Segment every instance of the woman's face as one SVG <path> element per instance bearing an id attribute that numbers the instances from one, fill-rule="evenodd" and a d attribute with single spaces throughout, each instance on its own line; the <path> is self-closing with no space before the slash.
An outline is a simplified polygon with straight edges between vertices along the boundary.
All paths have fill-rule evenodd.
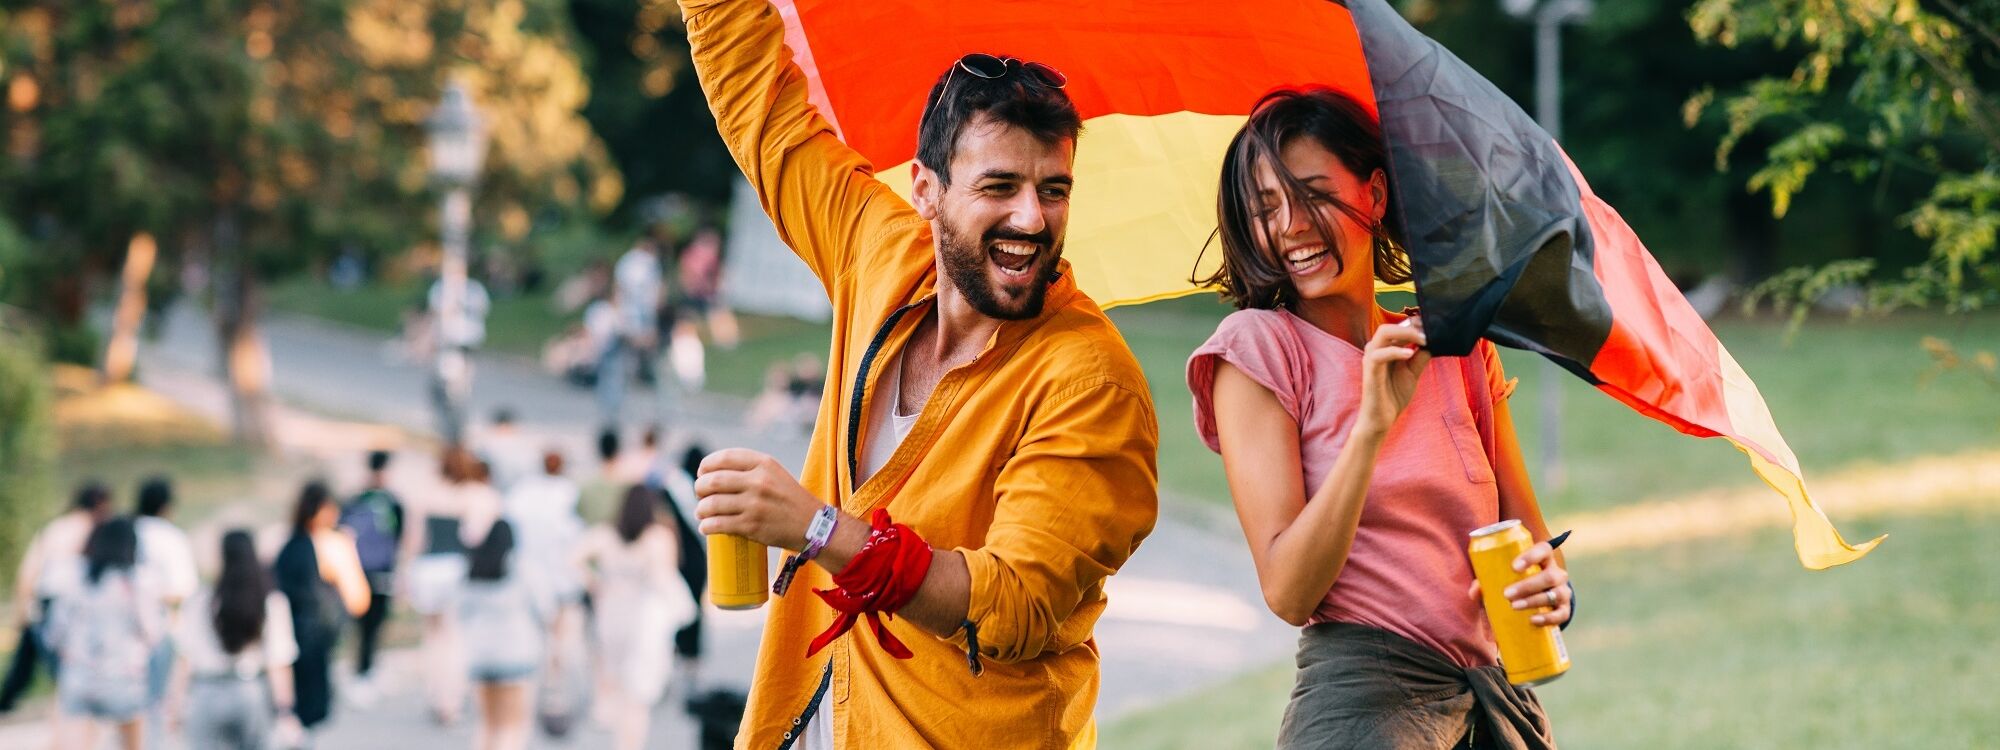
<path id="1" fill-rule="evenodd" d="M 1287 269 L 1301 301 L 1351 294 L 1370 300 L 1373 295 L 1373 227 L 1379 224 L 1386 206 L 1386 179 L 1380 169 L 1365 178 L 1354 173 L 1314 138 L 1301 136 L 1287 141 L 1281 150 L 1282 167 L 1312 190 L 1319 191 L 1356 209 L 1368 222 L 1360 222 L 1329 200 L 1316 199 L 1309 205 L 1294 205 L 1268 161 L 1257 165 L 1258 221 L 1264 231 L 1258 235 L 1261 250 Z M 1314 226 L 1314 215 L 1330 230 L 1340 247 L 1328 248 Z"/>

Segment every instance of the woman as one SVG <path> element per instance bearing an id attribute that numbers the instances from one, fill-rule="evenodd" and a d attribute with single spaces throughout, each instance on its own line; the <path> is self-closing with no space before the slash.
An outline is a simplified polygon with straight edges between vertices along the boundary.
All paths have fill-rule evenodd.
<path id="1" fill-rule="evenodd" d="M 468 553 L 468 580 L 459 602 L 458 615 L 463 631 L 470 679 L 477 685 L 476 702 L 481 719 L 475 734 L 474 747 L 480 750 L 516 750 L 527 747 L 529 711 L 529 681 L 540 668 L 549 624 L 554 618 L 555 602 L 536 581 L 513 570 L 515 539 L 512 524 L 503 520 L 493 524 L 483 541 Z"/>
<path id="2" fill-rule="evenodd" d="M 47 633 L 61 666 L 57 678 L 57 717 L 53 739 L 55 748 L 96 748 L 100 727 L 111 724 L 125 750 L 139 750 L 143 743 L 143 716 L 149 702 L 147 674 L 151 653 L 164 636 L 164 624 L 155 586 L 136 570 L 137 536 L 131 519 L 117 518 L 100 523 L 86 539 L 79 585 L 56 602 Z"/>
<path id="3" fill-rule="evenodd" d="M 1197 425 L 1206 443 L 1220 454 L 1268 607 L 1288 623 L 1302 626 L 1297 682 L 1280 731 L 1279 747 L 1552 747 L 1552 733 L 1533 693 L 1506 684 L 1466 557 L 1467 533 L 1504 518 L 1520 518 L 1539 540 L 1549 537 L 1523 467 L 1505 399 L 1509 392 L 1492 345 L 1482 342 L 1471 358 L 1431 358 L 1419 319 L 1386 311 L 1376 305 L 1375 281 L 1407 282 L 1410 272 L 1384 219 L 1392 207 L 1384 145 L 1374 116 L 1340 92 L 1317 88 L 1274 92 L 1261 101 L 1225 156 L 1219 203 L 1222 268 L 1209 279 L 1239 308 L 1191 358 L 1188 369 Z M 1549 607 L 1532 618 L 1538 624 L 1561 625 L 1570 619 L 1568 577 L 1544 541 L 1515 562 L 1546 569 L 1509 592 L 1517 607 Z"/>
<path id="4" fill-rule="evenodd" d="M 246 750 L 291 746 L 303 738 L 303 729 L 295 712 L 293 666 L 299 655 L 290 608 L 284 596 L 275 591 L 257 556 L 252 536 L 244 530 L 231 530 L 221 539 L 221 569 L 213 590 L 195 592 L 185 604 L 173 638 L 180 658 L 171 695 L 185 696 L 184 740 L 189 747 Z M 182 716 L 183 712 L 170 709 L 169 716 Z"/>
<path id="5" fill-rule="evenodd" d="M 617 750 L 637 750 L 645 745 L 651 707 L 659 700 L 672 666 L 671 637 L 693 615 L 691 601 L 677 570 L 678 546 L 672 532 L 655 521 L 661 500 L 651 488 L 635 486 L 626 491 L 615 525 L 592 527 L 578 551 L 578 564 L 585 572 L 593 605 L 594 640 L 600 670 L 603 706 L 607 707 Z"/>
<path id="6" fill-rule="evenodd" d="M 440 468 L 448 487 L 441 493 L 412 496 L 406 510 L 410 523 L 403 539 L 399 569 L 407 570 L 405 597 L 422 618 L 421 655 L 427 695 L 433 720 L 442 725 L 455 724 L 462 710 L 467 687 L 463 657 L 455 615 L 457 597 L 465 581 L 467 544 L 484 537 L 488 527 L 499 514 L 499 496 L 480 479 L 481 467 L 466 448 L 454 444 L 444 451 Z"/>
<path id="7" fill-rule="evenodd" d="M 372 598 L 353 538 L 337 529 L 339 509 L 325 483 L 312 480 L 303 486 L 295 508 L 292 533 L 272 564 L 276 587 L 287 598 L 299 654 L 294 665 L 295 713 L 302 727 L 310 731 L 330 716 L 333 700 L 332 659 L 339 635 L 351 618 L 366 613 Z"/>

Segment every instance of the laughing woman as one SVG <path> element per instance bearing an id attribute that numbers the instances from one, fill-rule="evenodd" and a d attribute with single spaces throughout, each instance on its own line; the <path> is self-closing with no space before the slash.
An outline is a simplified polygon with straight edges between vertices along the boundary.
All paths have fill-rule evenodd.
<path id="1" fill-rule="evenodd" d="M 1466 550 L 1468 532 L 1504 518 L 1521 518 L 1538 540 L 1549 537 L 1520 458 L 1505 398 L 1510 391 L 1491 343 L 1481 342 L 1470 358 L 1431 358 L 1418 316 L 1388 312 L 1376 304 L 1375 281 L 1406 282 L 1410 276 L 1385 217 L 1392 208 L 1384 142 L 1371 111 L 1329 88 L 1312 88 L 1268 94 L 1235 137 L 1224 160 L 1218 217 L 1223 266 L 1211 279 L 1236 307 L 1187 365 L 1197 425 L 1206 443 L 1220 454 L 1267 605 L 1283 620 L 1302 627 L 1296 684 L 1278 738 L 1282 748 L 1553 748 L 1553 734 L 1533 692 L 1508 685 L 1476 594 Z M 1570 617 L 1568 577 L 1545 540 L 1516 561 L 1547 568 L 1510 592 L 1518 607 L 1549 607 L 1533 621 L 1560 626 Z"/>

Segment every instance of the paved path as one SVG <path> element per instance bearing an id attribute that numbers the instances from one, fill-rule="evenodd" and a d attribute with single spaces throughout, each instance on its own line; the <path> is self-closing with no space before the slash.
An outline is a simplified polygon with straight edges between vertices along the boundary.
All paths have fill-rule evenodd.
<path id="1" fill-rule="evenodd" d="M 1212 523 L 1191 523 L 1170 513 L 1109 587 L 1111 602 L 1096 631 L 1104 662 L 1098 709 L 1100 722 L 1213 684 L 1244 670 L 1278 661 L 1291 653 L 1296 632 L 1264 611 L 1246 550 L 1227 515 Z M 380 335 L 307 319 L 276 316 L 268 324 L 277 395 L 289 406 L 280 412 L 290 431 L 329 432 L 352 420 L 390 425 L 415 434 L 427 434 L 432 426 L 421 367 L 398 360 Z M 526 429 L 569 446 L 572 457 L 585 456 L 598 418 L 590 392 L 572 389 L 521 359 L 483 356 L 478 363 L 472 415 L 484 415 L 500 404 L 514 408 Z M 469 728 L 437 729 L 424 716 L 410 657 L 391 656 L 382 699 L 365 711 L 344 708 L 320 741 L 320 748 L 450 747 L 470 744 Z M 212 331 L 200 313 L 184 305 L 170 312 L 161 339 L 143 348 L 140 371 L 150 386 L 208 413 L 220 413 L 221 392 L 206 375 L 215 371 Z M 723 397 L 689 398 L 656 413 L 675 430 L 697 433 L 709 447 L 744 445 L 767 451 L 796 469 L 805 451 L 805 440 L 793 436 L 753 435 L 742 426 L 743 402 Z M 710 655 L 703 680 L 712 685 L 747 685 L 762 622 L 761 614 L 710 611 Z M 693 748 L 694 728 L 679 712 L 663 709 L 656 714 L 655 748 Z M 43 742 L 30 726 L 0 730 L 0 747 L 40 747 Z M 537 747 L 598 747 L 608 738 L 593 732 L 572 739 L 571 745 L 541 744 Z M 635 404 L 632 417 L 650 421 L 656 414 L 650 403 Z"/>

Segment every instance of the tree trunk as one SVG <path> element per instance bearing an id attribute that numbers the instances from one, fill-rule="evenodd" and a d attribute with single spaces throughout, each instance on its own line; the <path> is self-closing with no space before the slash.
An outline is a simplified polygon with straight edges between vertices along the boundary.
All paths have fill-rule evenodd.
<path id="1" fill-rule="evenodd" d="M 219 368 L 228 386 L 234 439 L 240 444 L 267 448 L 271 443 L 271 411 L 268 391 L 271 369 L 269 354 L 257 324 L 261 306 L 261 297 L 255 277 L 237 242 L 233 219 L 226 216 L 218 221 L 215 240 L 215 257 L 229 259 L 226 269 L 218 267 L 214 286 Z"/>
<path id="2" fill-rule="evenodd" d="M 147 282 L 157 259 L 157 244 L 149 233 L 139 232 L 131 238 L 124 264 L 119 298 L 105 355 L 102 373 L 103 383 L 107 385 L 130 381 L 134 368 L 140 332 L 147 308 Z"/>

